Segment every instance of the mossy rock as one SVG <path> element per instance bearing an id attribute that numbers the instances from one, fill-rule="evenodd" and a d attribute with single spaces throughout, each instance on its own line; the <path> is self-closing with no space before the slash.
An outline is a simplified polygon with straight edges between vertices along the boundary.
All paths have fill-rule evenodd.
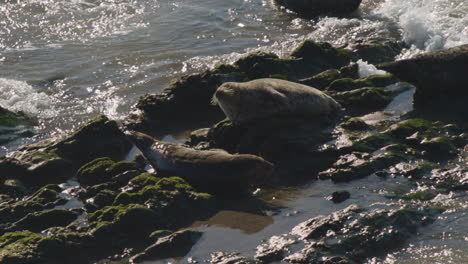
<path id="1" fill-rule="evenodd" d="M 57 142 L 53 147 L 58 155 L 65 158 L 73 161 L 79 166 L 94 159 L 101 157 L 109 157 L 112 159 L 119 160 L 125 156 L 133 145 L 131 143 L 119 128 L 117 122 L 109 119 L 105 116 L 101 115 L 87 122 L 76 131 Z"/>
<path id="2" fill-rule="evenodd" d="M 0 241 L 4 241 L 3 246 L 0 246 L 0 262 L 6 264 L 42 264 L 75 263 L 87 258 L 79 254 L 85 249 L 90 249 L 97 245 L 89 243 L 89 237 L 83 234 L 75 233 L 70 232 L 47 236 L 41 235 L 27 231 L 19 232 L 7 233 L 0 237 Z"/>
<path id="3" fill-rule="evenodd" d="M 141 189 L 142 187 L 150 185 L 154 185 L 162 179 L 150 173 L 143 173 L 133 178 L 129 181 L 130 184 L 136 186 L 137 189 Z"/>
<path id="4" fill-rule="evenodd" d="M 7 231 L 15 231 L 26 230 L 34 232 L 40 232 L 46 229 L 51 227 L 62 226 L 66 226 L 72 222 L 78 217 L 81 212 L 78 210 L 55 209 L 47 211 L 31 213 L 26 216 L 13 224 L 7 228 Z"/>
<path id="5" fill-rule="evenodd" d="M 308 60 L 313 60 L 319 57 L 327 57 L 329 60 L 334 61 L 334 64 L 343 66 L 349 63 L 350 61 L 351 52 L 341 48 L 335 48 L 328 43 L 321 43 L 315 42 L 311 40 L 305 40 L 290 54 L 292 57 L 301 58 Z"/>
<path id="6" fill-rule="evenodd" d="M 346 92 L 341 92 L 336 94 L 332 94 L 333 98 L 339 102 L 342 105 L 347 108 L 348 111 L 359 113 L 364 113 L 372 111 L 376 111 L 388 105 L 391 101 L 394 93 L 382 87 L 365 87 Z"/>
<path id="7" fill-rule="evenodd" d="M 341 127 L 348 130 L 355 131 L 363 131 L 367 130 L 372 126 L 369 126 L 366 122 L 359 118 L 353 117 L 355 118 L 350 118 L 344 122 L 340 124 Z"/>
<path id="8" fill-rule="evenodd" d="M 8 205 L 0 208 L 0 222 L 3 223 L 14 222 L 26 216 L 27 214 L 52 208 L 59 205 L 65 204 L 67 200 L 61 197 L 60 196 L 61 189 L 58 185 L 54 185 L 50 184 L 43 187 L 37 191 L 27 199 L 18 201 Z"/>
<path id="9" fill-rule="evenodd" d="M 349 78 L 345 78 L 336 80 L 332 82 L 326 90 L 336 92 L 343 92 L 361 88 L 366 87 L 383 87 L 399 82 L 393 75 L 389 74 L 384 75 L 374 75 L 367 77 L 354 80 L 355 79 Z"/>
<path id="10" fill-rule="evenodd" d="M 439 193 L 435 190 L 425 190 L 423 191 L 418 191 L 409 193 L 404 196 L 404 199 L 411 200 L 415 200 L 426 201 L 431 200 L 437 196 L 438 194 Z"/>
<path id="11" fill-rule="evenodd" d="M 138 165 L 134 162 L 130 162 L 124 161 L 116 162 L 107 157 L 103 157 L 94 160 L 82 166 L 78 171 L 76 175 L 79 183 L 84 186 L 89 186 L 104 183 L 108 181 L 113 177 L 125 172 L 132 171 L 139 171 Z"/>
<path id="12" fill-rule="evenodd" d="M 340 78 L 341 78 L 341 72 L 338 70 L 334 69 L 330 69 L 313 76 L 313 77 L 308 78 L 300 80 L 299 83 L 303 84 L 322 90 L 329 86 L 332 82 Z"/>
<path id="13" fill-rule="evenodd" d="M 389 131 L 391 134 L 399 138 L 405 138 L 417 132 L 426 132 L 431 130 L 435 126 L 434 122 L 425 119 L 415 118 L 414 119 L 410 119 L 402 121 L 392 126 Z"/>

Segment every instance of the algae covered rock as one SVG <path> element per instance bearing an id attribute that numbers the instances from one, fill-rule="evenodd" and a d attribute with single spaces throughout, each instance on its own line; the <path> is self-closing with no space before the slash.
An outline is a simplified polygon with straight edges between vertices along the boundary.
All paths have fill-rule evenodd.
<path id="1" fill-rule="evenodd" d="M 67 200 L 60 196 L 61 188 L 56 185 L 46 185 L 37 191 L 32 195 L 23 200 L 17 201 L 13 201 L 7 204 L 3 204 L 0 208 L 0 223 L 15 222 L 29 214 L 37 211 L 41 211 L 46 209 L 50 209 L 58 205 L 64 204 Z"/>
<path id="2" fill-rule="evenodd" d="M 31 213 L 14 223 L 5 230 L 8 232 L 26 230 L 34 232 L 40 232 L 50 227 L 65 226 L 69 224 L 75 220 L 81 214 L 80 210 L 54 209 L 48 211 Z"/>
<path id="3" fill-rule="evenodd" d="M 0 160 L 0 178 L 13 177 L 17 178 L 26 183 L 40 186 L 47 183 L 62 183 L 74 175 L 73 171 L 78 167 L 96 158 L 105 156 L 117 159 L 121 158 L 129 151 L 131 144 L 119 129 L 117 123 L 104 116 L 100 116 L 83 125 L 80 129 L 73 133 L 60 139 L 43 141 L 35 144 L 26 145 L 21 147 L 16 151 L 1 159 Z"/>
<path id="4" fill-rule="evenodd" d="M 94 160 L 82 166 L 77 172 L 77 178 L 79 183 L 83 186 L 88 186 L 106 182 L 110 180 L 114 176 L 127 171 L 140 171 L 135 162 L 127 162 L 123 161 L 119 162 L 116 162 L 107 157 L 103 157 Z"/>

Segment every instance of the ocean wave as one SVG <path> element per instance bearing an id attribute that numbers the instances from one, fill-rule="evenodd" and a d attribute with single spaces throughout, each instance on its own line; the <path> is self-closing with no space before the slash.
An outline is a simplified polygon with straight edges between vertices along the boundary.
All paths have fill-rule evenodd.
<path id="1" fill-rule="evenodd" d="M 22 81 L 0 78 L 0 106 L 11 111 L 20 112 L 20 111 L 32 117 L 45 118 L 50 118 L 55 116 L 57 112 L 54 108 L 54 99 L 50 96 L 42 92 L 38 92 L 31 86 L 25 82 Z"/>
<path id="2" fill-rule="evenodd" d="M 417 52 L 418 49 L 425 52 L 448 48 L 468 43 L 468 2 L 464 0 L 386 0 L 375 12 L 389 18 L 397 22 L 401 29 L 402 37 L 406 43 L 415 47 L 413 53 Z"/>

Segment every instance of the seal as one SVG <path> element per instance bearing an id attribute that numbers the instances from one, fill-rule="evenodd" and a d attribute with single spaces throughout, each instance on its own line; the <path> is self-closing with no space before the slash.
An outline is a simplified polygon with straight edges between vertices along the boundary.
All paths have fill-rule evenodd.
<path id="1" fill-rule="evenodd" d="M 227 117 L 234 123 L 245 123 L 253 120 L 265 118 L 278 115 L 283 116 L 311 116 L 321 118 L 325 116 L 329 116 L 341 110 L 340 104 L 330 97 L 322 92 L 312 87 L 301 84 L 278 79 L 266 78 L 241 83 L 237 82 L 228 82 L 221 85 L 216 91 L 212 100 L 213 104 L 218 104 Z"/>
<path id="2" fill-rule="evenodd" d="M 157 172 L 181 177 L 198 189 L 204 191 L 214 192 L 225 191 L 237 191 L 239 188 L 244 189 L 252 183 L 257 183 L 266 179 L 272 174 L 274 167 L 271 163 L 258 156 L 247 154 L 231 154 L 223 150 L 218 149 L 208 150 L 198 150 L 177 144 L 159 141 L 143 133 L 133 131 L 129 131 L 125 133 L 130 139 L 140 150 Z"/>

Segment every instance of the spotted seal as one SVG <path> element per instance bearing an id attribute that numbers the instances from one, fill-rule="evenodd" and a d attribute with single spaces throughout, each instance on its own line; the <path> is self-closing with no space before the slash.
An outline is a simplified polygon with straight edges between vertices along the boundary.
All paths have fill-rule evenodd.
<path id="1" fill-rule="evenodd" d="M 216 91 L 212 100 L 214 104 L 218 104 L 227 117 L 234 123 L 243 123 L 276 115 L 287 116 L 308 116 L 321 117 L 328 116 L 339 111 L 341 107 L 335 100 L 322 92 L 312 87 L 301 84 L 278 79 L 267 78 L 244 82 L 228 82 L 221 85 Z"/>
<path id="2" fill-rule="evenodd" d="M 178 144 L 159 141 L 145 134 L 139 132 L 129 131 L 125 133 L 136 145 L 154 168 L 159 172 L 183 178 L 199 189 L 207 191 L 233 189 L 244 188 L 250 184 L 264 180 L 272 174 L 274 166 L 271 163 L 258 156 L 247 154 L 231 154 L 223 150 L 218 149 L 208 150 L 198 150 Z"/>

